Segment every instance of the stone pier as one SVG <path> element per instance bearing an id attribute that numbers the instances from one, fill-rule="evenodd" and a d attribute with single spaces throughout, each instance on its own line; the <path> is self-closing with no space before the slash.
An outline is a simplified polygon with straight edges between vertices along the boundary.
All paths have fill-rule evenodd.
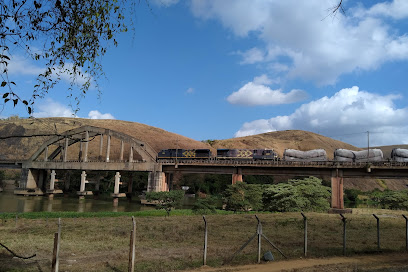
<path id="1" fill-rule="evenodd" d="M 147 191 L 150 192 L 154 192 L 169 191 L 169 184 L 171 183 L 170 178 L 170 174 L 167 174 L 163 172 L 157 171 L 155 172 L 150 172 L 148 178 L 148 184 Z"/>

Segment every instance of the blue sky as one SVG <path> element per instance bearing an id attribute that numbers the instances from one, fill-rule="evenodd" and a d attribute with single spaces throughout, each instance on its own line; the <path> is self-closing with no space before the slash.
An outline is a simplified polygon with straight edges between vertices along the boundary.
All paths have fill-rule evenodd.
<path id="1" fill-rule="evenodd" d="M 136 9 L 134 31 L 119 35 L 119 47 L 111 46 L 102 60 L 107 78 L 100 81 L 102 94 L 99 99 L 96 90 L 91 90 L 82 101 L 77 116 L 85 118 L 112 118 L 143 123 L 199 140 L 229 138 L 279 130 L 298 129 L 312 131 L 362 147 L 367 145 L 367 131 L 370 131 L 370 145 L 408 144 L 408 101 L 407 97 L 408 79 L 408 1 L 343 1 L 346 14 L 328 15 L 338 0 L 279 1 L 253 0 L 198 1 L 154 0 L 151 4 L 152 12 L 142 2 Z M 61 83 L 45 98 L 36 102 L 34 117 L 62 116 L 73 116 L 67 97 L 67 84 Z M 13 65 L 9 70 L 22 94 L 30 94 L 36 74 L 44 67 L 20 55 L 17 50 L 13 55 Z M 3 118 L 12 115 L 28 116 L 22 108 L 6 104 L 0 114 Z"/>

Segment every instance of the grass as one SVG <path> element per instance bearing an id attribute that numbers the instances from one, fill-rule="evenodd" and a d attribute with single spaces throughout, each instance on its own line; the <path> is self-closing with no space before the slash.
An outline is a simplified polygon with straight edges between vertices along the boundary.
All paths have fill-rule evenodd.
<path id="1" fill-rule="evenodd" d="M 0 230 L 2 234 L 0 241 L 19 255 L 27 256 L 36 253 L 37 257 L 25 263 L 13 258 L 5 249 L 0 248 L 0 271 L 46 271 L 50 270 L 54 234 L 57 230 L 57 217 L 62 217 L 60 259 L 60 271 L 127 271 L 127 267 L 130 233 L 132 226 L 130 215 L 136 216 L 137 235 L 136 246 L 136 271 L 170 271 L 195 268 L 201 266 L 204 228 L 202 216 L 193 214 L 187 210 L 174 210 L 170 217 L 164 217 L 165 212 L 153 210 L 140 212 L 122 213 L 32 213 L 20 214 L 16 225 L 15 214 L 4 214 L 8 219 L 0 223 Z M 372 253 L 377 252 L 376 237 L 376 221 L 372 215 L 373 211 L 380 217 L 381 233 L 381 247 L 384 252 L 402 251 L 405 247 L 405 221 L 399 211 L 354 209 L 352 214 L 347 214 L 347 255 Z M 208 250 L 207 261 L 210 266 L 219 266 L 231 257 L 256 231 L 257 222 L 253 214 L 223 214 L 207 215 L 208 229 Z M 303 219 L 300 213 L 257 213 L 262 222 L 264 234 L 290 258 L 298 258 L 303 256 Z M 308 221 L 308 252 L 310 257 L 318 257 L 342 255 L 342 222 L 339 215 L 318 213 L 307 213 Z M 246 264 L 256 262 L 257 243 L 255 238 L 245 249 L 232 260 L 231 264 Z M 276 260 L 284 258 L 263 239 L 262 244 L 262 253 L 271 250 Z"/>

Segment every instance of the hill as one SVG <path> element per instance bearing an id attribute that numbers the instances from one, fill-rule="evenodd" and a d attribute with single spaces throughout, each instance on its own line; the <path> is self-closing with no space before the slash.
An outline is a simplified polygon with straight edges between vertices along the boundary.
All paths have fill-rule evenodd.
<path id="1" fill-rule="evenodd" d="M 147 143 L 158 152 L 162 149 L 175 148 L 193 149 L 196 148 L 211 148 L 208 144 L 203 143 L 184 136 L 169 132 L 162 129 L 138 123 L 118 120 L 100 120 L 73 118 L 41 118 L 17 119 L 11 120 L 0 120 L 0 137 L 46 134 L 59 134 L 68 130 L 88 125 L 110 129 L 124 133 L 143 141 Z M 34 136 L 26 138 L 12 138 L 0 140 L 0 160 L 24 160 L 29 158 L 36 150 L 40 145 L 52 136 Z M 98 154 L 98 143 L 94 145 L 90 144 L 89 154 Z M 119 143 L 112 142 L 112 152 Z"/>
<path id="2" fill-rule="evenodd" d="M 329 159 L 333 159 L 333 154 L 335 149 L 340 148 L 355 150 L 359 150 L 361 149 L 349 144 L 323 136 L 312 132 L 297 130 L 287 130 L 285 131 L 281 131 L 271 132 L 250 136 L 221 140 L 216 140 L 212 142 L 212 146 L 215 148 L 260 148 L 274 149 L 281 158 L 285 149 L 296 149 L 304 151 L 315 149 L 325 149 Z"/>

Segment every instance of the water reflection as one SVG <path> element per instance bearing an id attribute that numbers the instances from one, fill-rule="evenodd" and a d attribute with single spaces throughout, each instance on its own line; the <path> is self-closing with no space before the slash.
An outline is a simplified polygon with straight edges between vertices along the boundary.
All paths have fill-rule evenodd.
<path id="1" fill-rule="evenodd" d="M 104 199 L 94 199 L 90 196 L 84 200 L 79 200 L 78 197 L 65 197 L 62 195 L 54 196 L 54 198 L 50 199 L 46 196 L 25 196 L 15 195 L 11 192 L 2 192 L 0 195 L 0 212 L 17 212 L 21 213 L 26 212 L 39 212 L 43 211 L 56 212 L 66 211 L 83 212 L 98 212 L 103 211 L 124 212 L 128 212 L 152 209 L 155 207 L 144 206 L 139 203 L 137 198 L 129 202 L 126 198 L 122 199 L 119 199 L 118 205 L 114 207 L 112 198 Z"/>

